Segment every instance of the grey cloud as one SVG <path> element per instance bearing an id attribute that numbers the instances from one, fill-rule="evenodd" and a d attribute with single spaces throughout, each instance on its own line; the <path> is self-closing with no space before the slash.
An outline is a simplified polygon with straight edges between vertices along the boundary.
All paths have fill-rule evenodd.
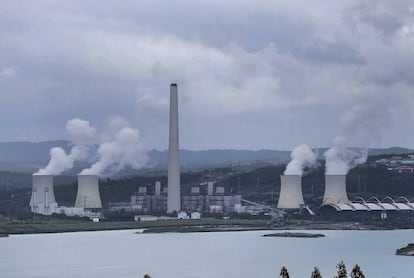
<path id="1" fill-rule="evenodd" d="M 398 32 L 407 22 L 407 21 L 412 23 L 414 12 L 414 6 L 412 2 L 407 0 L 385 1 L 387 0 L 369 0 L 358 3 L 349 11 L 349 17 L 352 17 L 354 21 L 353 23 L 360 27 L 367 26 L 372 28 L 377 31 L 387 40 Z"/>
<path id="2" fill-rule="evenodd" d="M 300 53 L 306 58 L 317 63 L 325 63 L 354 64 L 361 65 L 366 63 L 365 59 L 361 55 L 357 50 L 348 45 L 344 43 L 339 42 L 335 42 L 331 43 L 318 40 L 314 42 L 310 45 L 302 50 Z"/>
<path id="3" fill-rule="evenodd" d="M 16 74 L 17 70 L 17 68 L 15 67 L 7 67 L 0 69 L 0 77 L 2 77 L 7 78 L 12 77 Z"/>
<path id="4" fill-rule="evenodd" d="M 43 1 L 39 4 L 11 2 L 0 2 L 0 9 L 7 17 L 0 17 L 0 53 L 0 69 L 15 65 L 19 69 L 12 79 L 0 77 L 0 126 L 7 126 L 7 131 L 0 135 L 0 140 L 40 140 L 65 137 L 61 131 L 66 121 L 74 117 L 87 119 L 98 128 L 104 126 L 104 119 L 112 115 L 120 115 L 138 127 L 145 145 L 161 148 L 166 148 L 168 129 L 168 88 L 170 81 L 179 83 L 181 126 L 183 147 L 200 148 L 222 147 L 273 148 L 291 148 L 309 138 L 309 145 L 327 144 L 333 136 L 336 120 L 349 103 L 373 91 L 385 96 L 390 90 L 408 100 L 412 84 L 409 79 L 412 74 L 411 41 L 397 33 L 385 43 L 381 34 L 362 30 L 355 32 L 351 17 L 344 16 L 342 22 L 337 19 L 344 12 L 343 4 L 331 4 L 335 9 L 327 10 L 321 1 L 304 10 L 301 2 L 274 4 L 264 1 L 253 4 L 247 2 L 193 2 L 169 1 L 161 5 L 154 1 L 90 2 L 74 1 L 57 4 L 53 1 Z M 358 24 L 380 24 L 368 22 L 367 11 L 361 8 Z M 408 17 L 404 16 L 402 22 L 409 27 Z M 399 10 L 393 10 L 392 16 L 399 15 Z M 397 129 L 395 134 L 403 134 L 403 129 Z M 26 16 L 20 16 L 23 8 Z"/>

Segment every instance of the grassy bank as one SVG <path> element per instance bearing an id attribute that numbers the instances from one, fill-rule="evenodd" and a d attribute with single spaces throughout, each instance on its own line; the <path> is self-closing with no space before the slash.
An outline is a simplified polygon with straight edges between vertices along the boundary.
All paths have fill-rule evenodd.
<path id="1" fill-rule="evenodd" d="M 112 230 L 131 229 L 141 229 L 148 228 L 155 229 L 157 228 L 166 231 L 173 231 L 184 226 L 190 227 L 205 226 L 214 228 L 227 227 L 238 227 L 249 228 L 266 227 L 267 220 L 236 220 L 238 219 L 222 220 L 218 219 L 208 220 L 177 220 L 155 221 L 125 222 L 105 222 L 95 223 L 87 221 L 62 221 L 54 220 L 39 222 L 26 222 L 0 223 L 0 234 L 21 234 L 44 233 L 55 233 L 66 232 L 89 231 Z"/>

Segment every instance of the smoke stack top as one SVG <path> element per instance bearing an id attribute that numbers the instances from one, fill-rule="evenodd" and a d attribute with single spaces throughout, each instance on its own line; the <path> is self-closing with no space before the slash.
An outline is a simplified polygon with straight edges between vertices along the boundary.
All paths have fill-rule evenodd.
<path id="1" fill-rule="evenodd" d="M 50 160 L 48 164 L 45 168 L 39 170 L 35 175 L 58 175 L 67 170 L 71 169 L 76 161 L 78 161 L 86 159 L 94 140 L 96 131 L 94 127 L 91 126 L 89 122 L 78 118 L 73 119 L 68 121 L 66 125 L 66 133 L 70 140 L 72 147 L 70 152 L 68 155 L 63 149 L 59 147 L 55 147 L 50 150 Z"/>
<path id="2" fill-rule="evenodd" d="M 298 146 L 291 152 L 291 160 L 286 167 L 285 172 L 284 170 L 284 175 L 302 175 L 304 167 L 308 167 L 314 165 L 316 162 L 316 155 L 307 145 L 303 144 Z"/>

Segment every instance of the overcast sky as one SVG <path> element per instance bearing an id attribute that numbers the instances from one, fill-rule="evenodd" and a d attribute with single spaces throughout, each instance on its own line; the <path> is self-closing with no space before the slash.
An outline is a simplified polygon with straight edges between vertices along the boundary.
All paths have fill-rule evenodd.
<path id="1" fill-rule="evenodd" d="M 414 5 L 412 1 L 214 1 L 25 1 L 0 1 L 0 141 L 38 141 L 65 138 L 65 123 L 74 117 L 81 117 L 100 129 L 111 116 L 122 116 L 139 129 L 147 148 L 166 149 L 168 142 L 169 83 L 178 82 L 180 113 L 180 142 L 183 149 L 233 148 L 244 149 L 290 149 L 302 143 L 315 147 L 328 147 L 338 133 L 348 132 L 349 145 L 370 146 L 397 146 L 414 147 Z M 357 129 L 348 128 L 354 124 L 358 125 Z"/>

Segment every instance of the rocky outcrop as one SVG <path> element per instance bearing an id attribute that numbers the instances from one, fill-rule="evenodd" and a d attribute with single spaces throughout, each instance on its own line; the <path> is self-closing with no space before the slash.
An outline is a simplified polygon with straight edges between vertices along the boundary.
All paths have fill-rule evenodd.
<path id="1" fill-rule="evenodd" d="M 396 255 L 409 256 L 414 256 L 414 243 L 411 243 L 407 245 L 407 246 L 396 250 Z"/>

